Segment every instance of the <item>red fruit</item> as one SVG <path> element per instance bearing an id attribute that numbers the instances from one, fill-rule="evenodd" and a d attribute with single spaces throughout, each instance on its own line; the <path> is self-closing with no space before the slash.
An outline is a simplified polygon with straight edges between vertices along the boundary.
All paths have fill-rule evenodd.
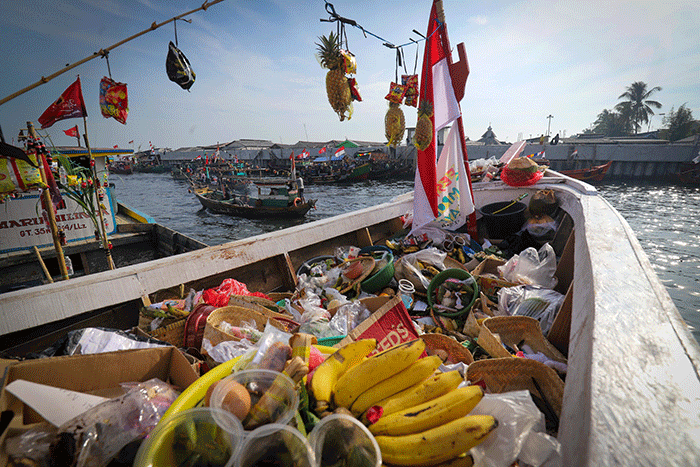
<path id="1" fill-rule="evenodd" d="M 325 360 L 325 356 L 315 347 L 311 346 L 310 350 L 309 361 L 309 370 L 312 371 L 317 367 Z"/>

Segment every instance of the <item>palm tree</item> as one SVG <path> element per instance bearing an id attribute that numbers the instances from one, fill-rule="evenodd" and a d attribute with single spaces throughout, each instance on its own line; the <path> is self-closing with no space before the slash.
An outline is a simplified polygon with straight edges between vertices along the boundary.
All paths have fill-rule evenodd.
<path id="1" fill-rule="evenodd" d="M 661 87 L 657 86 L 647 90 L 647 84 L 641 81 L 637 81 L 628 86 L 625 92 L 618 97 L 618 99 L 627 99 L 623 102 L 617 104 L 616 108 L 622 115 L 628 115 L 636 133 L 643 124 L 648 123 L 650 116 L 654 115 L 652 107 L 658 109 L 662 107 L 661 103 L 648 99 L 655 91 L 662 91 Z"/>

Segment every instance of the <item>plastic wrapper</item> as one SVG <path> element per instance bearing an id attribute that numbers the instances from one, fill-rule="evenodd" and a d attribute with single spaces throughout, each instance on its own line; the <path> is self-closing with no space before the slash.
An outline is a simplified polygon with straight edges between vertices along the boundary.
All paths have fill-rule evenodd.
<path id="1" fill-rule="evenodd" d="M 353 329 L 363 321 L 369 317 L 371 313 L 367 307 L 358 301 L 352 301 L 340 306 L 328 325 L 335 336 L 345 336 Z"/>
<path id="2" fill-rule="evenodd" d="M 224 280 L 217 288 L 207 289 L 203 292 L 203 299 L 206 304 L 219 307 L 227 306 L 231 295 L 236 295 L 253 296 L 267 299 L 270 300 L 268 296 L 260 292 L 250 292 L 245 284 L 230 278 Z"/>
<path id="3" fill-rule="evenodd" d="M 179 394 L 168 384 L 155 378 L 142 383 L 137 383 L 122 396 L 101 403 L 61 426 L 50 447 L 51 466 L 59 466 L 96 467 L 105 466 L 124 446 L 136 440 L 144 438 L 156 425 L 162 416 Z"/>
<path id="4" fill-rule="evenodd" d="M 414 286 L 417 291 L 425 292 L 431 280 L 425 276 L 421 271 L 425 265 L 433 266 L 439 271 L 445 270 L 444 260 L 448 254 L 436 248 L 432 247 L 412 253 L 403 256 L 395 262 L 395 277 L 398 281 L 403 278 L 409 280 Z"/>
<path id="5" fill-rule="evenodd" d="M 171 345 L 153 338 L 138 336 L 120 330 L 94 327 L 75 330 L 67 333 L 48 348 L 40 352 L 37 356 L 42 358 L 47 357 L 83 354 L 92 354 L 126 349 L 160 347 L 160 346 Z"/>
<path id="6" fill-rule="evenodd" d="M 498 306 L 499 312 L 509 315 L 528 316 L 538 320 L 543 334 L 547 334 L 559 308 L 563 302 L 565 296 L 551 289 L 526 285 L 501 288 L 498 292 Z"/>
<path id="7" fill-rule="evenodd" d="M 546 434 L 544 416 L 533 402 L 528 390 L 523 390 L 499 394 L 486 394 L 476 407 L 471 411 L 469 415 L 490 415 L 498 419 L 498 428 L 480 444 L 470 450 L 475 466 L 482 467 L 509 467 L 517 460 L 527 465 L 537 466 L 548 465 L 558 465 L 561 455 L 561 444 L 553 437 Z"/>
<path id="8" fill-rule="evenodd" d="M 256 343 L 262 336 L 262 332 L 257 329 L 255 322 L 247 322 L 243 321 L 240 326 L 235 326 L 223 320 L 219 325 L 220 330 L 226 333 L 234 336 L 240 339 L 246 339 L 251 342 Z"/>
<path id="9" fill-rule="evenodd" d="M 169 79 L 179 85 L 182 89 L 189 90 L 194 83 L 196 75 L 192 69 L 188 59 L 171 41 L 169 44 L 168 53 L 166 59 L 166 71 Z"/>
<path id="10" fill-rule="evenodd" d="M 393 82 L 390 85 L 389 93 L 384 97 L 391 102 L 398 103 L 398 104 L 402 103 L 406 91 L 406 87 L 404 85 Z"/>
<path id="11" fill-rule="evenodd" d="M 304 311 L 301 316 L 299 332 L 311 334 L 319 338 L 330 337 L 334 335 L 329 325 L 331 315 L 326 309 L 321 306 L 321 299 L 317 294 L 307 291 L 306 295 L 299 299 L 299 304 Z"/>
<path id="12" fill-rule="evenodd" d="M 223 341 L 213 347 L 208 339 L 203 339 L 202 344 L 202 350 L 213 360 L 218 363 L 226 362 L 234 358 L 243 356 L 244 355 L 252 350 L 251 360 L 257 351 L 257 345 L 244 338 L 239 341 Z"/>
<path id="13" fill-rule="evenodd" d="M 49 451 L 51 443 L 56 435 L 56 428 L 51 426 L 42 427 L 26 431 L 19 435 L 6 439 L 5 444 L 5 451 L 14 464 L 10 463 L 10 465 L 45 467 L 49 466 Z"/>
<path id="14" fill-rule="evenodd" d="M 525 248 L 520 254 L 514 256 L 505 264 L 498 267 L 498 271 L 504 279 L 511 282 L 544 287 L 549 288 L 554 288 L 557 284 L 557 279 L 554 275 L 556 271 L 556 255 L 550 243 L 546 243 L 538 250 L 532 247 Z"/>
<path id="15" fill-rule="evenodd" d="M 273 326 L 268 321 L 262 336 L 258 342 L 258 349 L 254 357 L 249 365 L 252 368 L 258 368 L 263 365 L 263 361 L 269 349 L 276 343 L 282 343 L 287 345 L 292 335 L 281 330 Z"/>

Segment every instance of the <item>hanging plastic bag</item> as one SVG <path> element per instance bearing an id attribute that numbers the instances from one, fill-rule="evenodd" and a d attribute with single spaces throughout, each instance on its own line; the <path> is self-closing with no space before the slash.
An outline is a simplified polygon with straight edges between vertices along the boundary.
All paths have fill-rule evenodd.
<path id="1" fill-rule="evenodd" d="M 169 49 L 166 61 L 166 71 L 169 79 L 179 85 L 182 89 L 189 90 L 194 83 L 196 76 L 190 65 L 189 61 L 186 57 L 171 41 L 169 44 Z"/>

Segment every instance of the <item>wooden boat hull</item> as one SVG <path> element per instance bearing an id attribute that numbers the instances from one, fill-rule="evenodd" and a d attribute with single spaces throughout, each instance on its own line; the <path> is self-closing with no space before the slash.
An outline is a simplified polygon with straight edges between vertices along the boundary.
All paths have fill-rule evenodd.
<path id="1" fill-rule="evenodd" d="M 250 206 L 239 204 L 235 204 L 229 201 L 221 201 L 213 199 L 195 191 L 195 195 L 203 207 L 213 212 L 251 219 L 263 219 L 267 218 L 284 219 L 290 219 L 303 218 L 315 204 L 315 200 L 307 200 L 306 202 L 286 207 L 258 206 Z"/>
<path id="2" fill-rule="evenodd" d="M 560 173 L 579 180 L 590 181 L 602 181 L 612 164 L 612 161 L 610 161 L 605 164 L 599 165 L 584 169 L 568 170 L 561 170 Z"/>
<path id="3" fill-rule="evenodd" d="M 700 346 L 693 338 L 626 221 L 590 185 L 549 171 L 532 187 L 514 189 L 500 182 L 474 183 L 474 196 L 477 207 L 545 189 L 554 189 L 561 208 L 570 216 L 573 229 L 561 253 L 558 275 L 569 301 L 568 370 L 557 439 L 562 446 L 562 466 L 630 465 L 700 465 Z M 70 319 L 74 327 L 111 319 L 123 326 L 136 325 L 141 297 L 183 284 L 198 289 L 218 286 L 225 277 L 243 279 L 251 291 L 291 290 L 296 284 L 295 270 L 309 258 L 333 253 L 338 246 L 380 244 L 402 228 L 401 216 L 413 208 L 411 193 L 378 206 L 172 257 L 3 295 L 0 304 L 0 334 L 3 342 L 24 343 L 33 338 L 57 338 L 45 327 L 52 322 L 56 329 Z"/>
<path id="4" fill-rule="evenodd" d="M 682 183 L 696 185 L 700 185 L 700 163 L 696 164 L 692 163 L 682 164 L 679 174 L 678 172 L 678 178 Z"/>

